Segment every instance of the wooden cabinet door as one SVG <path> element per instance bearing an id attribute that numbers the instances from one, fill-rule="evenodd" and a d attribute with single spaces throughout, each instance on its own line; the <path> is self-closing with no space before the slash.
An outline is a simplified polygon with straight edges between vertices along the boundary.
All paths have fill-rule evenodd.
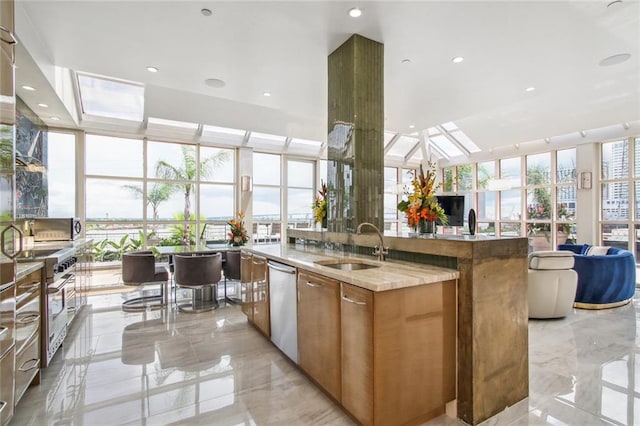
<path id="1" fill-rule="evenodd" d="M 299 271 L 297 286 L 298 292 L 298 357 L 300 367 L 304 370 L 321 386 L 339 402 L 341 398 L 340 320 L 340 289 L 337 281 L 303 271 Z"/>
<path id="2" fill-rule="evenodd" d="M 342 405 L 348 411 L 361 423 L 365 425 L 373 424 L 373 333 L 373 295 L 371 291 L 348 284 L 341 283 L 341 346 L 342 376 L 341 384 L 342 396 Z"/>
<path id="3" fill-rule="evenodd" d="M 267 275 L 267 259 L 261 256 L 253 255 L 252 260 L 252 271 L 251 271 L 253 290 L 253 321 L 256 327 L 268 337 L 270 334 L 269 297 L 269 293 Z"/>
<path id="4" fill-rule="evenodd" d="M 252 264 L 252 255 L 249 253 L 241 252 L 241 292 L 242 312 L 248 317 L 249 321 L 253 322 L 253 288 L 251 276 Z"/>

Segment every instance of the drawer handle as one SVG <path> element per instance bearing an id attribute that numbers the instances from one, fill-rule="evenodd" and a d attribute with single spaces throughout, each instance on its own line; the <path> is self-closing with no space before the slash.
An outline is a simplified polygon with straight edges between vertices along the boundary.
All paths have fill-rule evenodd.
<path id="1" fill-rule="evenodd" d="M 306 281 L 306 285 L 311 287 L 318 288 L 325 287 L 325 285 L 320 283 L 320 284 L 313 283 L 309 281 Z"/>
<path id="2" fill-rule="evenodd" d="M 0 415 L 6 406 L 7 404 L 7 402 L 6 401 L 0 400 L 0 405 L 1 403 L 0 410 Z"/>
<path id="3" fill-rule="evenodd" d="M 345 295 L 342 295 L 342 300 L 344 300 L 344 301 L 358 305 L 366 305 L 366 302 L 361 301 L 357 301 L 350 298 Z"/>
<path id="4" fill-rule="evenodd" d="M 37 288 L 40 286 L 40 282 L 38 281 L 34 281 L 28 284 L 19 285 L 19 288 L 24 290 L 27 291 Z"/>
<path id="5" fill-rule="evenodd" d="M 40 359 L 36 358 L 32 358 L 24 362 L 18 370 L 22 372 L 27 372 L 38 367 L 40 362 Z M 29 367 L 24 367 L 30 362 L 34 363 Z"/>
<path id="6" fill-rule="evenodd" d="M 20 324 L 29 324 L 35 322 L 40 319 L 40 315 L 38 314 L 30 314 L 26 315 L 16 319 L 16 322 Z"/>

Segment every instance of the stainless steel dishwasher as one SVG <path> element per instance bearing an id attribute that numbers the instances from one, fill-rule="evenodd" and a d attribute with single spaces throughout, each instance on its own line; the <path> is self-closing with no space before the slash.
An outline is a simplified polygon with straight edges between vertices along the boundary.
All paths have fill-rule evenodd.
<path id="1" fill-rule="evenodd" d="M 296 269 L 291 266 L 272 261 L 268 261 L 269 275 L 269 292 L 271 324 L 271 339 L 274 344 L 291 359 L 297 363 L 297 312 Z"/>

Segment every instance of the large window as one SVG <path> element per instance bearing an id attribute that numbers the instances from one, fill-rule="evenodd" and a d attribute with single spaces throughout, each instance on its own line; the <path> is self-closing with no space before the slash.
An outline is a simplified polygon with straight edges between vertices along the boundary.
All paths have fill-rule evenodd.
<path id="1" fill-rule="evenodd" d="M 281 155 L 259 153 L 253 152 L 253 239 L 254 243 L 270 242 L 274 224 L 281 226 Z"/>
<path id="2" fill-rule="evenodd" d="M 288 181 L 287 190 L 287 222 L 290 227 L 301 228 L 308 228 L 312 227 L 314 220 L 311 207 L 314 196 L 315 168 L 315 162 L 309 161 L 301 161 L 287 160 L 287 177 Z"/>
<path id="3" fill-rule="evenodd" d="M 446 187 L 465 195 L 465 214 L 472 207 L 477 209 L 477 234 L 507 236 L 529 236 L 530 250 L 548 250 L 568 240 L 575 240 L 576 234 L 575 218 L 576 212 L 577 175 L 576 168 L 576 149 L 568 149 L 480 163 L 443 168 L 443 177 Z M 520 173 L 524 165 L 527 174 Z"/>
<path id="4" fill-rule="evenodd" d="M 111 137 L 88 134 L 86 138 L 86 192 L 85 207 L 87 223 L 87 236 L 95 240 L 99 260 L 119 260 L 122 253 L 148 246 L 170 246 L 224 241 L 226 237 L 226 221 L 234 215 L 235 198 L 234 194 L 235 156 L 233 150 L 203 147 L 196 145 Z"/>
<path id="5" fill-rule="evenodd" d="M 76 217 L 76 199 L 75 201 L 76 188 L 75 157 L 76 135 L 68 133 L 48 132 L 47 169 L 47 173 L 46 180 L 48 188 L 48 217 Z"/>
<path id="6" fill-rule="evenodd" d="M 640 179 L 640 161 L 638 157 L 640 145 L 640 138 L 636 138 L 632 145 L 628 139 L 603 143 L 601 149 L 601 216 L 600 237 L 603 245 L 632 250 L 638 253 L 638 232 L 634 235 L 629 235 L 631 230 L 640 229 L 637 201 L 639 193 Z"/>
<path id="7" fill-rule="evenodd" d="M 398 198 L 398 192 L 399 173 L 399 169 L 394 167 L 384 167 L 384 231 L 389 231 L 393 233 L 398 233 L 398 212 L 397 205 L 399 201 Z"/>

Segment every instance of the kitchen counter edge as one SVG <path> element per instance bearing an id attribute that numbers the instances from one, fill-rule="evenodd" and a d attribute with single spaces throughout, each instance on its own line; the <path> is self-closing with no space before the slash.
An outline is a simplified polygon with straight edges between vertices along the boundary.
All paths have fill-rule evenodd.
<path id="1" fill-rule="evenodd" d="M 376 292 L 391 290 L 440 282 L 459 278 L 459 271 L 436 266 L 392 260 L 381 262 L 371 257 L 337 252 L 328 252 L 327 250 L 310 247 L 301 247 L 290 244 L 278 244 L 247 247 L 242 247 L 242 250 L 279 262 L 308 271 Z M 333 260 L 343 262 L 350 260 L 377 266 L 377 268 L 350 271 L 340 270 L 321 265 L 315 262 Z"/>

